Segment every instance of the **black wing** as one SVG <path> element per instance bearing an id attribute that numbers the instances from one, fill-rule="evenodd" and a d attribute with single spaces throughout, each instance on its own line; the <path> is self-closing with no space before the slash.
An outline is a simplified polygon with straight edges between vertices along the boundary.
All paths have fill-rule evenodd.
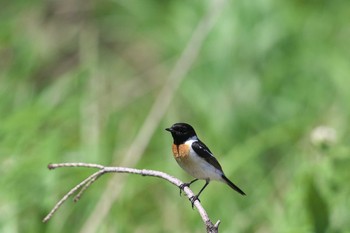
<path id="1" fill-rule="evenodd" d="M 212 165 L 219 170 L 222 171 L 222 169 L 220 165 L 209 149 L 204 143 L 199 140 L 192 143 L 192 148 L 199 156 Z"/>

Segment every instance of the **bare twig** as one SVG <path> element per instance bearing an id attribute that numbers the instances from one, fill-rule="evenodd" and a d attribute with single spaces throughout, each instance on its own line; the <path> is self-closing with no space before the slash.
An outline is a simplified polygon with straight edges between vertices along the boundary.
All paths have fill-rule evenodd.
<path id="1" fill-rule="evenodd" d="M 54 207 L 50 212 L 43 220 L 43 222 L 47 222 L 58 209 L 66 200 L 76 192 L 85 184 L 89 182 L 92 178 L 96 176 L 96 174 L 101 172 L 102 171 L 98 171 L 87 178 L 73 188 L 65 195 L 63 197 Z M 62 167 L 64 166 L 59 166 Z"/>
<path id="2" fill-rule="evenodd" d="M 65 195 L 61 199 L 53 208 L 49 213 L 43 220 L 44 223 L 51 219 L 54 214 L 67 199 L 75 193 L 78 192 L 73 201 L 78 201 L 84 192 L 100 177 L 104 174 L 109 173 L 127 173 L 136 174 L 144 176 L 151 176 L 160 178 L 164 179 L 180 188 L 180 186 L 184 183 L 178 179 L 168 174 L 159 171 L 142 169 L 143 170 L 138 169 L 123 167 L 106 167 L 98 164 L 76 163 L 62 163 L 58 164 L 51 164 L 47 167 L 50 169 L 65 167 L 79 167 L 96 168 L 100 170 L 94 173 L 74 187 Z M 197 199 L 194 203 L 202 219 L 206 226 L 207 232 L 212 232 L 210 233 L 218 232 L 219 221 L 214 225 L 207 214 L 205 210 Z M 183 190 L 189 199 L 195 195 L 189 187 L 185 186 Z"/>

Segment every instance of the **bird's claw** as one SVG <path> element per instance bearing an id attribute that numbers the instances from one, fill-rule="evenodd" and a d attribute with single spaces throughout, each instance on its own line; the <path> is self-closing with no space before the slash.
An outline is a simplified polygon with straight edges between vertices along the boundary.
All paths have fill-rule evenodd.
<path id="1" fill-rule="evenodd" d="M 190 198 L 189 199 L 191 203 L 192 207 L 193 210 L 194 207 L 194 202 L 198 200 L 200 203 L 200 200 L 197 195 L 195 195 Z"/>
<path id="2" fill-rule="evenodd" d="M 179 186 L 180 190 L 180 197 L 182 195 L 182 191 L 183 191 L 185 187 L 189 187 L 191 183 L 184 183 Z"/>

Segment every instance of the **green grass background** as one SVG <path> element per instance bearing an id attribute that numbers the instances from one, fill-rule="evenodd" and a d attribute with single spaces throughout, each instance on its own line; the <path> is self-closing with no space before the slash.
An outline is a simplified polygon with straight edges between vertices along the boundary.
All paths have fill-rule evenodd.
<path id="1" fill-rule="evenodd" d="M 94 184 L 76 205 L 70 199 L 47 224 L 40 221 L 68 190 L 91 173 L 89 169 L 68 168 L 50 171 L 46 167 L 48 163 L 65 162 L 86 162 L 117 166 L 137 134 L 166 79 L 192 35 L 194 29 L 210 7 L 210 1 L 134 1 L 84 1 L 80 0 L 26 1 L 3 1 L 0 13 L 0 232 L 79 232 L 92 211 L 111 176 L 125 176 L 127 183 L 108 215 L 98 227 L 98 232 L 205 232 L 204 226 L 198 214 L 184 197 L 180 198 L 178 189 L 162 180 L 122 174 L 107 175 Z M 165 171 L 185 181 L 192 179 L 180 169 L 170 154 L 171 136 L 163 129 L 175 122 L 189 122 L 195 127 L 199 136 L 211 149 L 222 164 L 227 176 L 248 194 L 243 198 L 221 183 L 211 183 L 200 198 L 212 221 L 221 220 L 220 232 L 286 232 L 290 233 L 327 232 L 337 233 L 350 232 L 350 147 L 349 143 L 350 95 L 350 1 L 327 1 L 299 0 L 287 1 L 261 0 L 257 1 L 228 1 L 212 30 L 206 38 L 198 56 L 175 95 L 170 108 L 160 122 L 145 152 L 135 167 Z M 322 124 L 334 129 L 337 137 L 333 143 L 312 143 L 310 136 L 313 130 Z M 192 186 L 196 193 L 201 187 L 203 182 Z"/>

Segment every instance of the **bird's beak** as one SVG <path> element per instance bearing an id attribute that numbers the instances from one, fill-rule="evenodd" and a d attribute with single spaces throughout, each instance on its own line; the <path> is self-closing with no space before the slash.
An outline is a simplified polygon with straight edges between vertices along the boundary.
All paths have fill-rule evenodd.
<path id="1" fill-rule="evenodd" d="M 167 128 L 164 130 L 171 132 L 172 132 L 172 128 Z"/>

